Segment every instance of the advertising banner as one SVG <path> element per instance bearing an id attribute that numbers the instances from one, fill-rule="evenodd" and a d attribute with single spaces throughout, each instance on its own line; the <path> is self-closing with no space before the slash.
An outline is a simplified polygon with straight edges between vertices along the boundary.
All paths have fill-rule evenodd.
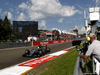
<path id="1" fill-rule="evenodd" d="M 85 40 L 83 39 L 69 39 L 67 40 L 59 40 L 47 41 L 33 41 L 33 46 L 43 45 L 54 44 L 63 43 L 68 42 L 72 42 L 74 40 Z"/>

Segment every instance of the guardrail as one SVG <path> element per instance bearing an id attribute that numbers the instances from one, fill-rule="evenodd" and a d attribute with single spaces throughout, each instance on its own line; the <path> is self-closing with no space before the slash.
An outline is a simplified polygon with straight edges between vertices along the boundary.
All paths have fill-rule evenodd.
<path id="1" fill-rule="evenodd" d="M 79 73 L 81 72 L 79 71 L 80 69 L 79 60 L 80 62 L 80 57 L 77 57 L 76 66 L 75 64 L 74 74 L 72 75 L 83 75 Z M 79 54 L 80 54 L 80 53 L 79 52 Z"/>
<path id="2" fill-rule="evenodd" d="M 100 62 L 97 58 L 93 57 L 93 74 L 100 75 Z"/>
<path id="3" fill-rule="evenodd" d="M 87 69 L 86 67 L 85 70 L 85 72 L 82 72 L 82 66 L 81 65 L 84 64 L 85 64 L 85 68 L 86 66 L 86 63 L 87 63 L 86 60 L 81 58 L 78 56 L 77 59 L 76 64 L 74 70 L 74 74 L 72 75 L 88 75 L 86 74 L 93 75 L 100 75 L 100 61 L 96 58 L 93 56 L 92 59 L 92 65 L 90 66 L 94 67 L 91 69 L 94 71 L 90 72 L 87 72 L 86 68 Z M 81 62 L 81 64 L 80 63 L 80 59 L 81 60 L 85 61 L 85 62 Z M 79 52 L 79 54 L 80 54 L 80 53 Z"/>
<path id="4" fill-rule="evenodd" d="M 13 43 L 0 43 L 0 49 L 8 48 L 21 47 L 28 46 L 32 46 L 32 43 L 31 42 L 23 43 L 17 43 L 11 42 Z"/>

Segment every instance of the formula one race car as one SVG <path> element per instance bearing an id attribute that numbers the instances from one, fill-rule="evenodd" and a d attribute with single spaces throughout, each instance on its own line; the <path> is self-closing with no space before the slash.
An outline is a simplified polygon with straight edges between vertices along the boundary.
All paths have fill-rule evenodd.
<path id="1" fill-rule="evenodd" d="M 39 57 L 47 53 L 48 52 L 50 52 L 50 48 L 48 47 L 46 46 L 48 45 L 44 46 L 39 45 L 39 46 L 34 49 L 31 50 L 31 51 L 27 49 L 26 49 L 24 54 L 21 56 L 26 57 Z"/>

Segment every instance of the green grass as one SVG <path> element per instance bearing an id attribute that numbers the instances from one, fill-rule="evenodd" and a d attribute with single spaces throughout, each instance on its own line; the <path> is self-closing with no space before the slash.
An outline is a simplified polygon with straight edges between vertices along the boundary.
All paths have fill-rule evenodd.
<path id="1" fill-rule="evenodd" d="M 68 53 L 65 54 L 61 56 L 56 58 L 55 62 L 49 66 L 47 70 L 40 75 L 73 75 L 74 69 L 76 62 L 77 57 L 79 53 L 78 50 L 77 52 L 75 48 L 73 49 Z"/>

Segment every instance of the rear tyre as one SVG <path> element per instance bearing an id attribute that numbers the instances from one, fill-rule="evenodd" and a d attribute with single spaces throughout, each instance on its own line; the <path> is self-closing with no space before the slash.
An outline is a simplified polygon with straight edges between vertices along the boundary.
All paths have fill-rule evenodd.
<path id="1" fill-rule="evenodd" d="M 29 55 L 30 53 L 30 52 L 27 48 L 25 51 L 25 54 Z"/>
<path id="2" fill-rule="evenodd" d="M 36 54 L 31 56 L 34 58 L 38 57 L 37 56 Z"/>
<path id="3" fill-rule="evenodd" d="M 23 53 L 22 57 L 27 57 L 30 53 L 31 52 L 27 49 L 26 48 L 24 55 Z"/>
<path id="4" fill-rule="evenodd" d="M 22 57 L 26 57 L 26 54 L 23 54 Z"/>

